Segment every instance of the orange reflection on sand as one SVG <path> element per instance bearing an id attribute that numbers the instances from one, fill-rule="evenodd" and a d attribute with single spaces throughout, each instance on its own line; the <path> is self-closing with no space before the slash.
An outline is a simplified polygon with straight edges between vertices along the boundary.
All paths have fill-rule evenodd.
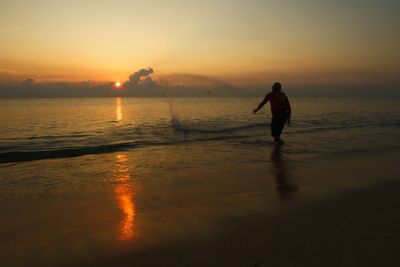
<path id="1" fill-rule="evenodd" d="M 128 166 L 127 164 L 128 160 L 128 156 L 125 154 L 117 154 L 115 163 L 116 167 L 116 180 L 118 184 L 115 189 L 115 195 L 118 202 L 119 206 L 122 211 L 124 216 L 121 223 L 118 239 L 123 240 L 131 240 L 137 238 L 137 233 L 135 227 L 135 223 L 136 209 L 134 201 L 134 188 Z"/>
<path id="2" fill-rule="evenodd" d="M 117 97 L 116 100 L 116 121 L 118 121 L 118 122 L 122 120 L 123 116 L 122 109 L 122 102 L 120 97 Z"/>

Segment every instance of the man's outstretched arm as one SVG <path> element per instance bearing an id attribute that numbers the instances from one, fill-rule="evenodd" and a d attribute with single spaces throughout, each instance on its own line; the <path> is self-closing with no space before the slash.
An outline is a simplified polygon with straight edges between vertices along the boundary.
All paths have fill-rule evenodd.
<path id="1" fill-rule="evenodd" d="M 253 112 L 254 114 L 266 104 L 269 100 L 269 95 L 267 94 L 263 100 L 257 107 L 257 108 L 253 110 Z"/>

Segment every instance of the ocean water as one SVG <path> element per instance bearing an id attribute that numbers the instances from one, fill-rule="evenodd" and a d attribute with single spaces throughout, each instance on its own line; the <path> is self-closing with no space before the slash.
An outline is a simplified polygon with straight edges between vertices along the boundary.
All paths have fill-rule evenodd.
<path id="1" fill-rule="evenodd" d="M 256 115 L 251 113 L 261 99 L 255 98 L 206 98 L 100 98 L 48 99 L 0 99 L 0 240 L 0 257 L 4 266 L 55 266 L 99 261 L 103 258 L 183 242 L 213 238 L 229 228 L 227 222 L 268 210 L 276 211 L 309 195 L 319 198 L 327 197 L 329 191 L 361 184 L 359 178 L 349 179 L 363 168 L 363 163 L 338 170 L 335 161 L 344 158 L 351 158 L 356 155 L 385 155 L 400 150 L 400 98 L 291 98 L 292 112 L 292 123 L 285 127 L 283 134 L 285 145 L 280 147 L 275 146 L 269 131 L 270 112 L 268 105 Z M 314 162 L 328 173 L 338 172 L 343 179 L 328 180 L 303 170 L 302 166 L 313 166 Z"/>
<path id="2" fill-rule="evenodd" d="M 223 143 L 228 146 L 242 146 L 243 150 L 250 150 L 272 145 L 269 130 L 270 115 L 268 106 L 255 115 L 251 112 L 260 99 L 252 98 L 110 98 L 101 99 L 85 98 L 83 99 L 34 99 L 0 100 L 1 127 L 0 138 L 0 162 L 5 163 L 34 160 L 69 157 L 101 153 L 105 153 L 160 146 Z M 346 98 L 293 98 L 293 117 L 292 124 L 284 130 L 284 136 L 287 140 L 288 152 L 300 158 L 308 154 L 334 153 L 360 149 L 373 149 L 390 147 L 399 143 L 400 112 L 399 99 Z"/>

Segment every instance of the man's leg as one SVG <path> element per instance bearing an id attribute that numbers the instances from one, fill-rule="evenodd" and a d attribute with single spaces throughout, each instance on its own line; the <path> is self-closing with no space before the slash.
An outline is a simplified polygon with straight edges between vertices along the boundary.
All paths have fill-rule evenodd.
<path id="1" fill-rule="evenodd" d="M 273 136 L 275 141 L 277 142 L 281 140 L 280 138 L 279 127 L 279 120 L 278 116 L 273 116 L 271 120 L 271 135 Z"/>
<path id="2" fill-rule="evenodd" d="M 271 128 L 272 134 L 274 138 L 277 143 L 283 143 L 283 141 L 280 137 L 286 121 L 287 119 L 287 115 L 286 113 L 283 113 L 273 116 L 271 124 Z"/>

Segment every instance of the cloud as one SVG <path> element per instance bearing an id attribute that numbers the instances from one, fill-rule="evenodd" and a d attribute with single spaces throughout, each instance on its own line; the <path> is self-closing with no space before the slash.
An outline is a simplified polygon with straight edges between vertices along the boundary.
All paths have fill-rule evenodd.
<path id="1" fill-rule="evenodd" d="M 146 69 L 144 68 L 131 74 L 128 81 L 124 82 L 123 89 L 120 93 L 121 96 L 133 96 L 156 97 L 160 97 L 165 96 L 169 97 L 180 96 L 206 96 L 210 95 L 217 96 L 237 94 L 240 94 L 239 89 L 232 85 L 227 83 L 222 80 L 215 77 L 201 75 L 187 74 L 172 74 L 159 76 L 160 79 L 156 81 L 150 76 L 156 72 L 150 67 Z"/>
<path id="2" fill-rule="evenodd" d="M 291 96 L 387 96 L 400 96 L 399 83 L 373 83 L 367 80 L 364 84 L 355 84 L 349 80 L 345 84 L 329 82 L 323 83 L 318 83 L 311 77 L 307 79 L 315 83 L 299 83 L 303 80 L 278 74 L 267 76 L 268 82 L 261 82 L 248 74 L 248 84 L 234 85 L 225 78 L 224 79 L 214 76 L 187 74 L 156 75 L 160 80 L 154 78 L 155 71 L 151 68 L 146 68 L 132 73 L 124 84 L 123 90 L 116 90 L 113 81 L 98 82 L 90 80 L 79 82 L 46 81 L 40 76 L 8 70 L 0 69 L 0 98 L 17 97 L 111 97 L 119 96 L 136 97 L 185 97 L 198 96 L 202 97 L 209 96 L 261 96 L 270 90 L 270 86 L 275 80 L 279 80 L 283 83 L 285 91 Z M 386 80 L 391 80 L 389 75 Z"/>
<path id="3" fill-rule="evenodd" d="M 26 86 L 27 85 L 31 85 L 34 81 L 35 80 L 31 78 L 27 78 L 25 79 L 21 82 L 21 84 Z"/>
<path id="4" fill-rule="evenodd" d="M 26 77 L 31 75 L 24 73 L 18 72 L 13 70 L 5 69 L 0 68 L 0 81 L 7 82 L 14 82 L 18 83 L 19 82 Z"/>
<path id="5" fill-rule="evenodd" d="M 150 75 L 155 72 L 154 71 L 153 69 L 149 67 L 149 68 L 140 70 L 135 72 L 129 76 L 129 80 L 124 83 L 124 88 L 137 88 L 139 84 L 142 84 L 146 86 L 153 85 L 155 85 L 155 83 L 149 75 Z"/>

